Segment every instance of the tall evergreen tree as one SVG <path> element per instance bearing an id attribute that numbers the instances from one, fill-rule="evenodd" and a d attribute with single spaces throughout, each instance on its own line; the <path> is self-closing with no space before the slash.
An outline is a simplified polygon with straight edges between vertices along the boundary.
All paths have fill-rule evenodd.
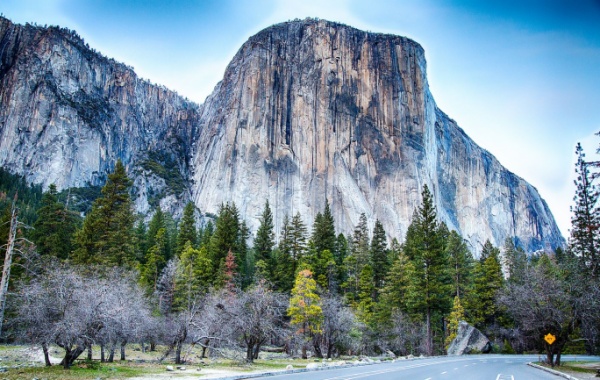
<path id="1" fill-rule="evenodd" d="M 177 310 L 183 310 L 188 309 L 194 300 L 200 295 L 207 292 L 214 279 L 212 266 L 205 247 L 198 249 L 193 248 L 189 240 L 184 247 L 179 260 L 177 260 L 177 267 L 175 277 L 174 302 L 174 308 Z"/>
<path id="2" fill-rule="evenodd" d="M 522 283 L 525 279 L 525 273 L 527 268 L 528 262 L 527 256 L 521 248 L 517 248 L 514 243 L 512 238 L 507 237 L 505 241 L 504 248 L 505 267 L 507 268 L 508 276 L 508 281 L 515 283 Z"/>
<path id="3" fill-rule="evenodd" d="M 393 238 L 388 253 L 389 254 L 388 261 L 391 265 L 396 260 L 399 255 L 401 251 L 401 245 L 397 239 L 398 238 Z"/>
<path id="4" fill-rule="evenodd" d="M 154 245 L 150 247 L 145 257 L 144 264 L 140 265 L 140 281 L 150 295 L 156 291 L 156 286 L 160 275 L 167 262 L 165 258 L 166 232 L 166 228 L 160 228 L 157 233 L 154 239 Z"/>
<path id="5" fill-rule="evenodd" d="M 72 237 L 78 227 L 80 217 L 75 213 L 68 210 L 65 205 L 58 201 L 56 186 L 52 183 L 42 197 L 41 206 L 38 210 L 38 217 L 33 226 L 32 239 L 36 245 L 38 253 L 42 255 L 49 255 L 57 257 L 61 259 L 68 259 L 72 250 Z"/>
<path id="6" fill-rule="evenodd" d="M 337 276 L 336 281 L 339 286 L 343 289 L 344 285 L 347 281 L 347 272 L 345 268 L 345 261 L 349 254 L 348 241 L 343 233 L 339 233 L 336 239 L 336 244 L 334 254 L 334 259 L 337 269 Z"/>
<path id="7" fill-rule="evenodd" d="M 366 215 L 361 213 L 358 224 L 355 227 L 351 241 L 349 254 L 345 259 L 344 263 L 345 275 L 346 280 L 343 284 L 345 294 L 348 301 L 353 302 L 358 299 L 359 287 L 359 282 L 362 270 L 364 266 L 370 263 L 370 255 L 369 234 Z"/>
<path id="8" fill-rule="evenodd" d="M 77 263 L 85 264 L 96 263 L 112 266 L 133 266 L 135 257 L 134 246 L 134 226 L 135 218 L 133 212 L 131 199 L 129 193 L 132 182 L 127 176 L 122 161 L 117 161 L 114 171 L 108 175 L 108 179 L 102 190 L 102 196 L 94 202 L 92 209 L 85 219 L 82 228 L 76 232 L 75 237 L 76 248 L 73 259 Z"/>
<path id="9" fill-rule="evenodd" d="M 236 245 L 237 251 L 234 255 L 236 266 L 241 283 L 242 289 L 245 289 L 252 284 L 252 277 L 253 259 L 248 246 L 248 240 L 250 237 L 250 230 L 244 220 L 240 224 L 239 238 Z"/>
<path id="10" fill-rule="evenodd" d="M 163 238 L 165 239 L 164 246 L 162 255 L 165 256 L 167 248 L 168 234 L 166 222 L 165 218 L 165 214 L 159 205 L 155 210 L 153 215 L 148 225 L 147 238 L 146 244 L 148 249 L 156 244 L 155 239 L 160 229 L 165 229 Z"/>
<path id="11" fill-rule="evenodd" d="M 234 294 L 239 282 L 238 280 L 239 278 L 237 270 L 237 265 L 235 261 L 235 257 L 232 251 L 229 251 L 226 257 L 225 262 L 225 267 L 224 276 L 225 282 L 224 286 L 231 296 Z"/>
<path id="12" fill-rule="evenodd" d="M 467 293 L 472 281 L 473 262 L 473 258 L 463 238 L 455 231 L 451 231 L 448 235 L 445 248 L 448 254 L 451 276 L 452 276 L 453 290 L 454 297 L 464 297 Z"/>
<path id="13" fill-rule="evenodd" d="M 290 252 L 292 259 L 297 263 L 302 257 L 305 253 L 307 248 L 306 244 L 307 236 L 307 229 L 305 225 L 299 212 L 298 211 L 292 219 L 290 227 Z M 294 278 L 297 271 L 297 266 L 294 270 Z"/>
<path id="14" fill-rule="evenodd" d="M 373 294 L 375 293 L 374 280 L 374 271 L 370 264 L 366 264 L 362 269 L 359 276 L 358 297 L 358 303 L 357 307 L 359 320 L 366 324 L 370 324 L 373 319 L 373 311 L 374 305 Z"/>
<path id="15" fill-rule="evenodd" d="M 297 261 L 293 258 L 292 253 L 293 248 L 292 227 L 290 220 L 286 213 L 283 220 L 279 243 L 277 253 L 277 257 L 275 257 L 274 290 L 281 292 L 289 292 L 293 286 L 293 280 L 295 277 L 295 270 L 297 266 Z"/>
<path id="16" fill-rule="evenodd" d="M 204 227 L 204 228 L 201 229 L 199 245 L 201 247 L 207 247 L 208 250 L 210 244 L 210 240 L 214 232 L 214 226 L 213 222 L 209 220 Z"/>
<path id="17" fill-rule="evenodd" d="M 382 326 L 389 326 L 393 313 L 397 311 L 407 312 L 406 301 L 406 293 L 408 288 L 409 280 L 408 275 L 414 273 L 413 264 L 401 249 L 399 252 L 386 276 L 385 286 L 381 294 L 377 307 L 377 319 Z"/>
<path id="18" fill-rule="evenodd" d="M 580 256 L 590 271 L 591 275 L 595 277 L 600 275 L 600 211 L 598 203 L 599 193 L 597 188 L 593 183 L 593 178 L 589 168 L 592 164 L 585 160 L 585 154 L 581 146 L 578 142 L 576 149 L 577 158 L 576 167 L 576 171 L 577 177 L 575 181 L 576 189 L 574 200 L 575 204 L 571 209 L 572 216 L 571 221 L 572 227 L 571 231 L 570 244 L 571 249 L 576 255 Z"/>
<path id="19" fill-rule="evenodd" d="M 198 238 L 194 213 L 196 208 L 193 202 L 188 202 L 185 207 L 182 218 L 179 225 L 179 230 L 177 236 L 177 242 L 175 254 L 179 256 L 183 250 L 185 246 L 188 241 L 191 243 L 192 247 L 197 247 L 197 242 Z"/>
<path id="20" fill-rule="evenodd" d="M 413 263 L 412 269 L 408 275 L 408 283 L 406 295 L 407 312 L 415 317 L 421 315 L 424 320 L 426 331 L 426 351 L 428 355 L 432 355 L 435 349 L 434 344 L 434 335 L 441 335 L 439 331 L 434 331 L 434 327 L 442 325 L 433 319 L 442 317 L 448 313 L 450 308 L 452 287 L 447 254 L 437 220 L 437 215 L 432 196 L 426 184 L 422 193 L 422 204 L 415 213 L 411 224 L 408 229 L 404 249 L 409 259 Z M 443 347 L 443 340 L 436 345 L 439 352 Z"/>
<path id="21" fill-rule="evenodd" d="M 381 222 L 377 220 L 374 227 L 373 236 L 370 247 L 370 260 L 373 272 L 374 292 L 375 300 L 377 299 L 379 294 L 383 289 L 385 278 L 390 267 L 389 256 L 387 246 L 387 240 L 386 233 Z"/>
<path id="22" fill-rule="evenodd" d="M 237 254 L 237 249 L 239 244 L 240 228 L 240 224 L 238 210 L 234 203 L 221 205 L 214 232 L 210 240 L 209 255 L 213 268 L 213 275 L 218 276 L 225 264 L 225 259 L 230 249 L 236 257 L 236 262 L 239 268 L 241 263 Z"/>
<path id="23" fill-rule="evenodd" d="M 257 263 L 261 261 L 265 264 L 267 278 L 268 282 L 273 280 L 274 264 L 272 256 L 272 252 L 275 245 L 274 238 L 274 230 L 273 217 L 268 200 L 267 200 L 264 207 L 256 237 L 254 241 L 254 256 Z"/>
<path id="24" fill-rule="evenodd" d="M 472 295 L 469 302 L 470 319 L 478 328 L 482 329 L 486 326 L 491 326 L 496 322 L 499 315 L 499 310 L 497 306 L 496 298 L 504 283 L 498 248 L 494 247 L 489 240 L 484 244 L 479 261 L 475 263 L 474 276 L 474 287 Z"/>
<path id="25" fill-rule="evenodd" d="M 146 254 L 149 248 L 148 243 L 147 229 L 146 225 L 142 219 L 140 219 L 135 227 L 134 233 L 135 235 L 135 260 L 139 263 L 144 265 Z"/>
<path id="26" fill-rule="evenodd" d="M 314 248 L 318 253 L 328 249 L 330 252 L 334 252 L 336 239 L 334 221 L 328 201 L 326 200 L 324 212 L 321 214 L 319 212 L 315 218 L 311 240 L 314 246 Z"/>
<path id="27" fill-rule="evenodd" d="M 369 253 L 370 248 L 369 241 L 369 233 L 367 223 L 367 219 L 365 213 L 361 213 L 359 218 L 359 222 L 355 228 L 353 236 L 351 249 L 351 253 L 356 259 L 357 265 L 357 269 L 359 273 L 361 272 L 363 267 L 368 264 L 370 260 Z"/>

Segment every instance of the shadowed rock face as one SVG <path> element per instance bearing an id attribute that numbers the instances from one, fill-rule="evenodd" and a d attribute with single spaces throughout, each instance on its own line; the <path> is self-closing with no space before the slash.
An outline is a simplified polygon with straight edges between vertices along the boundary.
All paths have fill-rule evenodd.
<path id="1" fill-rule="evenodd" d="M 425 183 L 434 193 L 440 219 L 464 236 L 476 252 L 487 238 L 499 246 L 507 236 L 515 236 L 526 249 L 553 248 L 564 243 L 548 207 L 533 187 L 501 166 L 493 156 L 476 145 L 453 121 L 437 108 L 427 85 L 424 51 L 419 44 L 404 37 L 369 33 L 328 21 L 304 20 L 275 25 L 250 38 L 237 53 L 211 96 L 200 106 L 187 102 L 172 92 L 138 79 L 132 70 L 89 50 L 77 36 L 65 30 L 16 26 L 0 18 L 0 149 L 0 165 L 26 175 L 31 182 L 57 183 L 60 188 L 101 182 L 118 157 L 123 160 L 135 180 L 137 207 L 144 212 L 152 195 L 175 210 L 191 198 L 203 212 L 216 213 L 221 202 L 233 201 L 254 231 L 266 198 L 271 203 L 277 232 L 285 215 L 299 212 L 309 224 L 329 199 L 339 232 L 350 232 L 364 211 L 371 225 L 379 218 L 390 236 L 403 238 Z M 180 177 L 176 190 L 157 166 L 148 163 L 156 163 Z"/>

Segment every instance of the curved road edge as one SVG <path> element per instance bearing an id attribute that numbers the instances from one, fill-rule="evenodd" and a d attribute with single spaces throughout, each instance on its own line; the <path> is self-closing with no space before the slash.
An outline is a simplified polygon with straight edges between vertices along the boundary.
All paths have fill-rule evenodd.
<path id="1" fill-rule="evenodd" d="M 553 374 L 567 379 L 574 380 L 579 380 L 579 379 L 575 377 L 568 374 L 563 373 L 556 370 L 552 369 L 529 362 L 527 365 Z"/>

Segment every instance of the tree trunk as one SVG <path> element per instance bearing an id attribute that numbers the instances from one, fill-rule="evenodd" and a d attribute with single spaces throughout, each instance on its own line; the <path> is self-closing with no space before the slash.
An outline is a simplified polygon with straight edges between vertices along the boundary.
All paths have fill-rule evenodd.
<path id="1" fill-rule="evenodd" d="M 121 361 L 125 361 L 126 360 L 125 356 L 125 350 L 127 342 L 125 341 L 124 340 L 121 344 L 120 351 L 120 359 Z"/>
<path id="2" fill-rule="evenodd" d="M 319 343 L 318 339 L 314 339 L 313 342 L 313 347 L 315 352 L 315 356 L 322 359 L 323 358 L 323 354 Z"/>
<path id="3" fill-rule="evenodd" d="M 152 352 L 156 351 L 156 343 L 154 342 L 150 342 L 150 351 Z"/>
<path id="4" fill-rule="evenodd" d="M 259 359 L 258 358 L 261 347 L 261 343 L 257 343 L 254 349 L 253 358 L 255 360 Z"/>
<path id="5" fill-rule="evenodd" d="M 254 357 L 254 344 L 252 343 L 246 342 L 247 346 L 246 355 L 246 361 L 249 363 L 253 363 Z"/>
<path id="6" fill-rule="evenodd" d="M 183 343 L 183 341 L 179 340 L 177 343 L 176 347 L 175 358 L 175 364 L 183 364 L 181 358 L 181 354 Z"/>
<path id="7" fill-rule="evenodd" d="M 306 359 L 308 358 L 307 356 L 307 352 L 306 343 L 303 343 L 302 349 L 302 353 L 301 355 L 302 359 Z"/>
<path id="8" fill-rule="evenodd" d="M 87 348 L 88 347 L 82 346 L 78 346 L 73 350 L 71 350 L 71 349 L 67 347 L 63 347 L 65 350 L 65 356 L 61 362 L 60 364 L 66 369 L 69 369 L 70 367 L 74 362 Z"/>
<path id="9" fill-rule="evenodd" d="M 52 366 L 49 356 L 49 352 L 47 344 L 43 343 L 42 346 L 44 357 L 46 367 L 47 366 Z"/>
<path id="10" fill-rule="evenodd" d="M 547 364 L 551 365 L 551 367 L 554 367 L 554 353 L 551 346 L 546 344 Z"/>
<path id="11" fill-rule="evenodd" d="M 61 363 L 62 364 L 64 369 L 69 369 L 70 367 L 70 363 L 69 359 L 71 351 L 70 348 L 65 348 L 65 355 Z"/>
<path id="12" fill-rule="evenodd" d="M 327 346 L 327 359 L 331 359 L 332 357 L 334 345 L 330 343 Z"/>
<path id="13" fill-rule="evenodd" d="M 556 358 L 555 363 L 557 366 L 561 366 L 561 359 L 562 351 L 568 340 L 567 338 L 563 339 L 559 339 L 561 340 L 558 342 L 556 342 L 555 348 Z"/>
<path id="14" fill-rule="evenodd" d="M 101 346 L 100 344 L 101 354 L 101 359 L 100 359 L 103 364 L 106 360 L 105 359 L 105 347 L 103 343 Z"/>
<path id="15" fill-rule="evenodd" d="M 92 356 L 92 346 L 90 345 L 87 350 L 87 358 L 90 362 L 91 361 L 93 357 Z"/>
<path id="16" fill-rule="evenodd" d="M 110 348 L 108 361 L 109 363 L 113 363 L 114 362 L 115 346 L 113 343 Z"/>
<path id="17" fill-rule="evenodd" d="M 427 354 L 428 356 L 432 356 L 433 351 L 433 347 L 431 325 L 431 312 L 429 308 L 427 308 L 426 319 L 426 348 Z"/>
<path id="18" fill-rule="evenodd" d="M 204 338 L 200 343 L 202 347 L 201 356 L 200 358 L 203 359 L 207 357 L 206 354 L 210 341 L 208 338 Z"/>
<path id="19" fill-rule="evenodd" d="M 141 345 L 141 351 L 142 353 L 146 353 L 146 349 L 145 342 L 142 341 L 140 345 Z"/>
<path id="20" fill-rule="evenodd" d="M 18 220 L 17 219 L 17 209 L 16 205 L 17 197 L 16 193 L 12 205 L 9 233 L 6 251 L 4 259 L 4 264 L 2 272 L 2 276 L 0 282 L 0 335 L 4 318 L 6 299 L 11 272 L 13 252 L 16 236 Z"/>

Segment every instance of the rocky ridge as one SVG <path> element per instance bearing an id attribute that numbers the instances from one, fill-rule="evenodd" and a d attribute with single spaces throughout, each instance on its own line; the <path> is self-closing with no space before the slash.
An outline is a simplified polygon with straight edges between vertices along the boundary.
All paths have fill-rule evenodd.
<path id="1" fill-rule="evenodd" d="M 565 243 L 547 206 L 534 187 L 504 168 L 490 153 L 477 146 L 452 119 L 438 109 L 427 85 L 425 53 L 420 45 L 405 37 L 364 32 L 351 27 L 322 20 L 309 19 L 278 24 L 257 33 L 242 46 L 225 71 L 224 78 L 202 105 L 197 105 L 164 88 L 139 79 L 132 69 L 106 58 L 88 48 L 78 36 L 65 29 L 15 25 L 0 18 L 0 165 L 47 186 L 54 181 L 60 188 L 101 183 L 117 158 L 122 160 L 135 181 L 136 205 L 141 213 L 149 211 L 151 203 L 178 210 L 190 198 L 203 212 L 216 213 L 221 203 L 233 201 L 254 231 L 266 198 L 272 205 L 277 232 L 285 214 L 301 213 L 306 223 L 310 223 L 329 199 L 339 232 L 350 232 L 364 211 L 371 225 L 379 218 L 390 236 L 403 238 L 425 183 L 434 193 L 440 219 L 463 235 L 476 253 L 486 238 L 501 246 L 506 237 L 513 237 L 529 251 L 554 248 Z"/>

